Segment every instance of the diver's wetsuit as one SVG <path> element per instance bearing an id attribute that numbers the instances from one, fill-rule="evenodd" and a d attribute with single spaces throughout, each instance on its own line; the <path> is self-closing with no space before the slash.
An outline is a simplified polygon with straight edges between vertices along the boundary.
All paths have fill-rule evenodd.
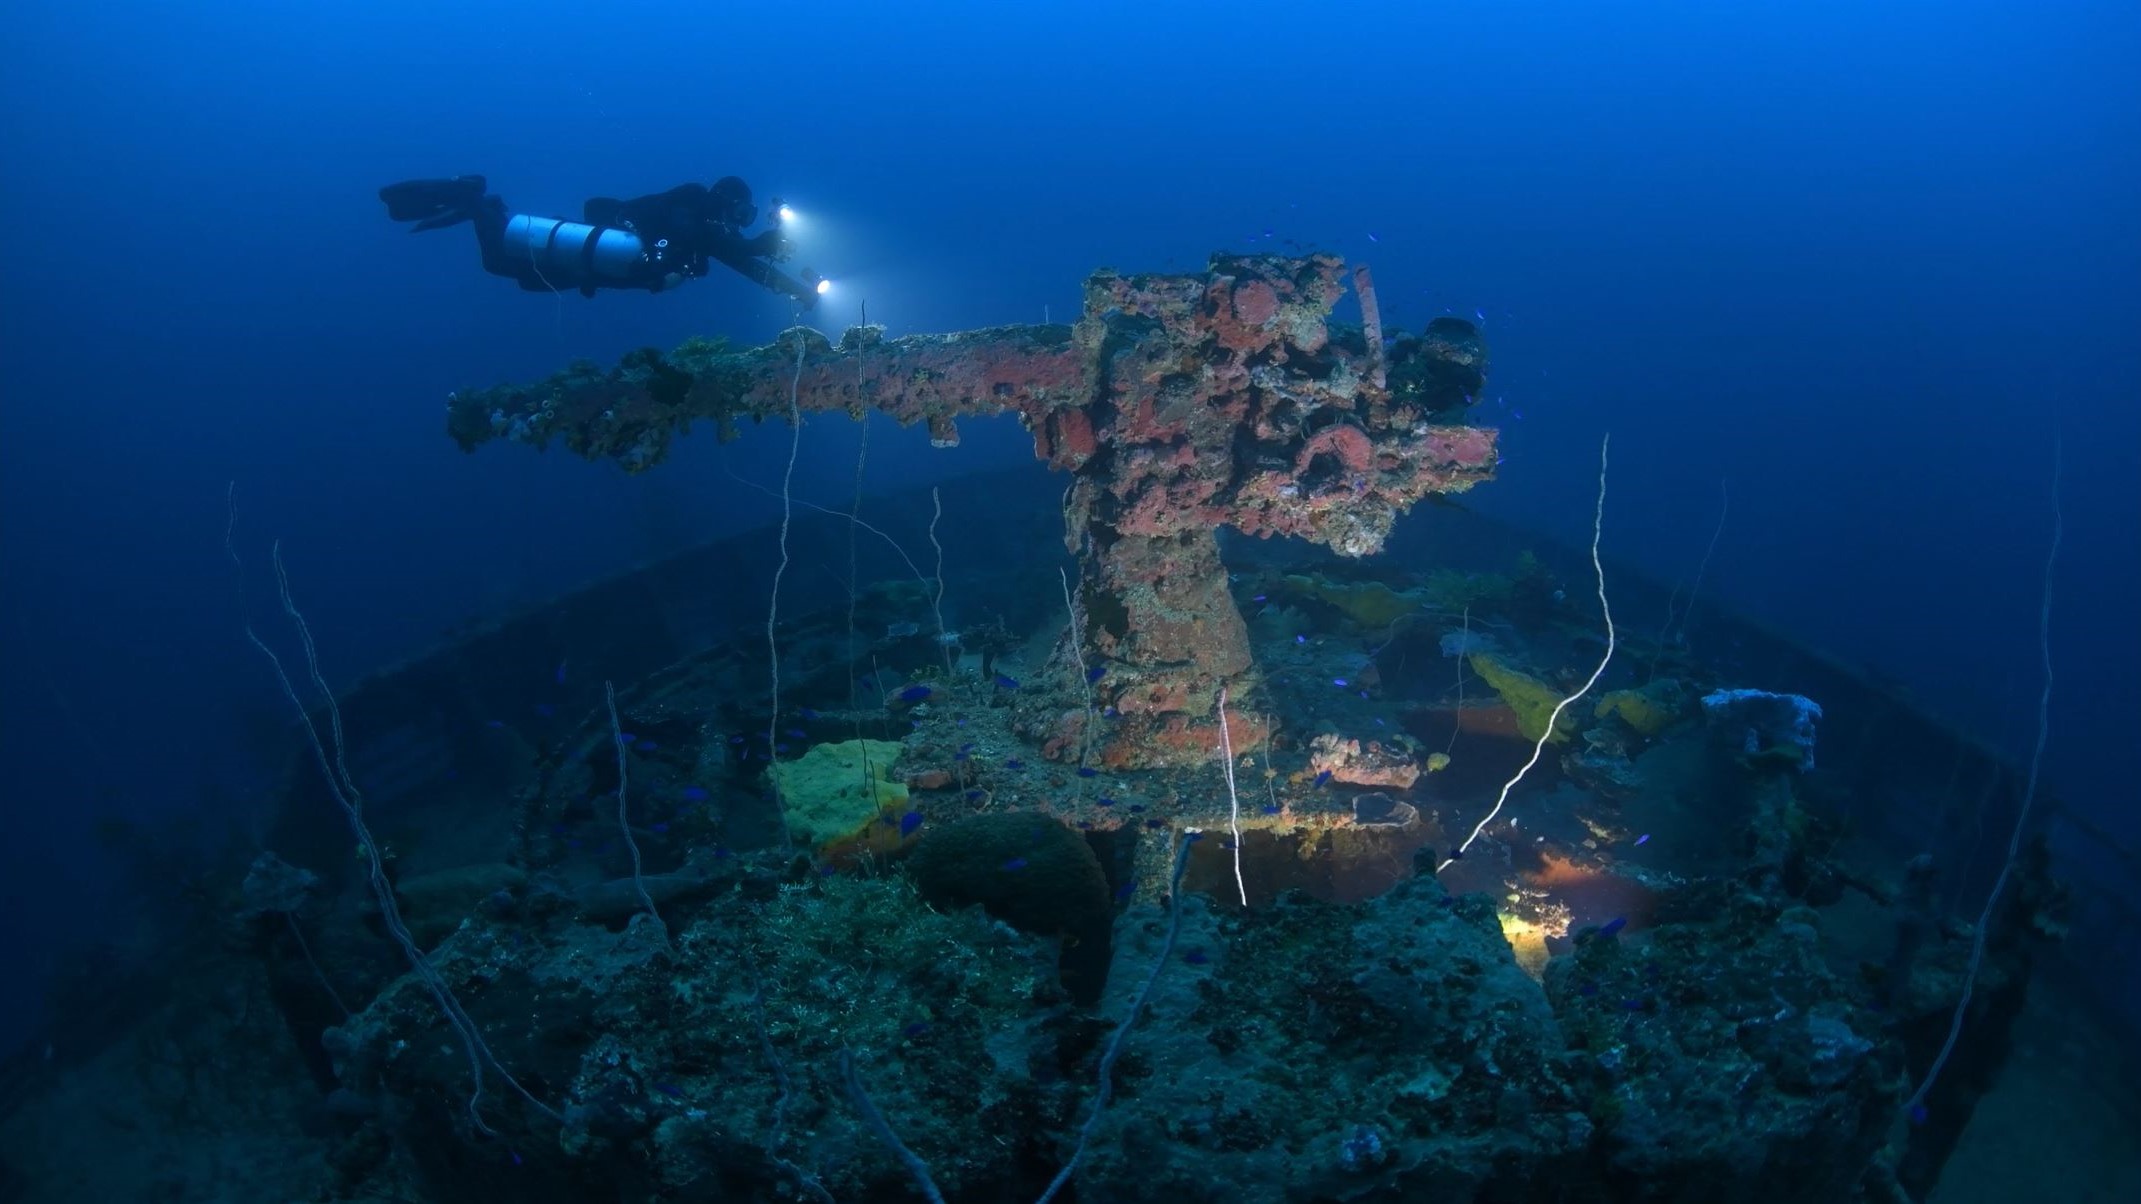
<path id="1" fill-rule="evenodd" d="M 779 229 L 771 228 L 748 238 L 740 233 L 754 215 L 746 189 L 740 199 L 696 183 L 687 183 L 666 191 L 621 202 L 610 198 L 593 198 L 583 205 L 583 221 L 594 225 L 627 227 L 656 242 L 666 239 L 672 248 L 682 247 L 692 267 L 691 276 L 703 276 L 708 270 L 708 260 L 716 260 L 769 290 L 788 293 L 813 305 L 816 290 L 802 289 L 770 265 L 784 250 Z"/>
<path id="2" fill-rule="evenodd" d="M 776 227 L 747 238 L 741 231 L 757 217 L 747 186 L 730 176 L 711 188 L 694 183 L 635 199 L 591 198 L 578 222 L 510 213 L 502 199 L 487 193 L 481 175 L 443 180 L 416 180 L 390 185 L 379 192 L 392 220 L 413 222 L 412 233 L 470 221 L 474 227 L 485 271 L 514 280 L 529 292 L 575 289 L 590 297 L 601 287 L 661 291 L 706 274 L 717 260 L 763 287 L 787 294 L 808 309 L 816 303 L 816 290 L 772 266 L 787 250 Z"/>

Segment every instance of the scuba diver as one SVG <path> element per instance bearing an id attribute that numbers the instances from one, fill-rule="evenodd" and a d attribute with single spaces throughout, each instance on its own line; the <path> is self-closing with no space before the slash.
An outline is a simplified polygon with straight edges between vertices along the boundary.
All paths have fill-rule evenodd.
<path id="1" fill-rule="evenodd" d="M 766 230 L 748 238 L 741 232 L 758 217 L 749 187 L 740 178 L 724 177 L 709 187 L 694 183 L 630 200 L 599 197 L 586 201 L 580 221 L 511 213 L 502 199 L 488 193 L 483 175 L 404 181 L 379 190 L 391 221 L 412 222 L 411 233 L 472 222 L 486 272 L 514 280 L 526 291 L 576 290 L 590 297 L 600 288 L 664 291 L 706 274 L 717 260 L 760 286 L 788 295 L 807 310 L 816 304 L 821 279 L 806 269 L 800 282 L 772 266 L 791 252 L 781 232 L 779 202 Z"/>

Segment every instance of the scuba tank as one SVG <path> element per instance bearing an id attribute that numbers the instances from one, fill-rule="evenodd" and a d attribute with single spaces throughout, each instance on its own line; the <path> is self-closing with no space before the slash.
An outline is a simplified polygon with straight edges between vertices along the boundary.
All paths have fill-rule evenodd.
<path id="1" fill-rule="evenodd" d="M 501 248 L 508 262 L 528 262 L 543 278 L 558 288 L 624 283 L 645 278 L 648 251 L 639 235 L 624 229 L 522 214 L 509 217 L 504 229 Z"/>

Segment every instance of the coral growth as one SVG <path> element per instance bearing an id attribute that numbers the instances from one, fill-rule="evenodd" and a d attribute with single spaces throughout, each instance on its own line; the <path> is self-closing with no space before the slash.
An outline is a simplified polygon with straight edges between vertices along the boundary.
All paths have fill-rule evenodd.
<path id="1" fill-rule="evenodd" d="M 1408 746 L 1371 740 L 1367 742 L 1327 733 L 1313 738 L 1310 747 L 1310 771 L 1319 775 L 1328 774 L 1332 780 L 1358 785 L 1387 787 L 1402 790 L 1411 789 L 1421 771 L 1414 752 Z"/>

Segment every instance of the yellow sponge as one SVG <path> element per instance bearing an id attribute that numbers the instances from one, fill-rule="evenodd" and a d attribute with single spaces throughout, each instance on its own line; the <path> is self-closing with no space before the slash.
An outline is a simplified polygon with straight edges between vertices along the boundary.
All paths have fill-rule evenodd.
<path id="1" fill-rule="evenodd" d="M 773 766 L 791 834 L 815 850 L 860 835 L 889 811 L 896 819 L 909 797 L 905 784 L 890 777 L 888 770 L 903 750 L 897 742 L 857 740 L 812 746 L 801 758 Z"/>
<path id="2" fill-rule="evenodd" d="M 1537 740 L 1546 733 L 1549 719 L 1563 696 L 1550 685 L 1511 667 L 1492 655 L 1474 651 L 1468 658 L 1472 668 L 1501 698 L 1514 711 L 1520 732 L 1525 738 Z M 1575 725 L 1565 710 L 1553 738 L 1557 741 L 1564 739 Z"/>
<path id="3" fill-rule="evenodd" d="M 1395 591 L 1378 582 L 1333 582 L 1307 575 L 1287 575 L 1283 581 L 1293 589 L 1317 598 L 1335 607 L 1360 626 L 1373 630 L 1386 628 L 1402 618 L 1421 609 L 1422 601 L 1417 597 Z"/>
<path id="4" fill-rule="evenodd" d="M 1633 730 L 1645 738 L 1655 737 L 1681 717 L 1672 703 L 1643 690 L 1625 689 L 1609 692 L 1600 698 L 1594 713 L 1600 718 L 1615 714 Z"/>

